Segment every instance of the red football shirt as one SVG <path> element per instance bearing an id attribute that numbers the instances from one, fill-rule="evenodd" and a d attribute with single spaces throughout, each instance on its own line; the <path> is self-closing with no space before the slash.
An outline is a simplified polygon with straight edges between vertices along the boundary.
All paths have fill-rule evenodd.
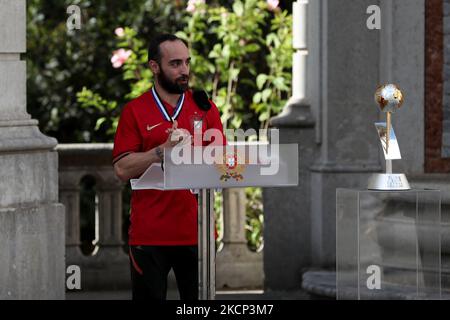
<path id="1" fill-rule="evenodd" d="M 157 190 L 133 190 L 131 201 L 131 222 L 129 230 L 129 245 L 196 245 L 198 241 L 197 234 L 197 197 L 188 190 L 163 191 Z M 113 157 L 116 161 L 127 154 L 135 152 L 144 152 L 164 143 L 168 137 L 167 129 L 172 127 L 172 123 L 164 118 L 151 92 L 147 92 L 130 102 L 123 108 L 114 140 Z M 223 132 L 219 111 L 213 102 L 211 109 L 206 112 L 200 109 L 194 102 L 191 91 L 186 91 L 183 106 L 177 118 L 179 128 L 187 129 L 193 136 L 193 121 L 202 118 L 203 132 L 208 129 L 215 128 Z M 172 116 L 175 108 L 166 102 L 162 101 L 168 113 Z"/>

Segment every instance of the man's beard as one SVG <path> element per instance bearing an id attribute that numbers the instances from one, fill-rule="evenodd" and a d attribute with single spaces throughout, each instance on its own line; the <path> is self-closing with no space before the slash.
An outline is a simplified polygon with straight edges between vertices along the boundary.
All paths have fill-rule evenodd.
<path id="1" fill-rule="evenodd" d="M 189 76 L 186 75 L 178 78 L 174 81 L 171 81 L 166 75 L 163 70 L 161 66 L 160 67 L 160 72 L 157 76 L 158 82 L 164 90 L 165 90 L 169 93 L 174 94 L 182 94 L 188 89 L 189 85 Z M 182 80 L 186 80 L 186 83 L 177 83 Z"/>

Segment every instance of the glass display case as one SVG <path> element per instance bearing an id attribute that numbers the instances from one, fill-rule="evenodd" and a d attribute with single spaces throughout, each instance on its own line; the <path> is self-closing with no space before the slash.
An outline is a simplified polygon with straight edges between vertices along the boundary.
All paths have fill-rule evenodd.
<path id="1" fill-rule="evenodd" d="M 345 189 L 337 189 L 336 202 L 336 261 L 337 299 L 441 299 L 441 237 L 440 233 L 441 211 L 441 194 L 439 190 L 378 191 Z"/>

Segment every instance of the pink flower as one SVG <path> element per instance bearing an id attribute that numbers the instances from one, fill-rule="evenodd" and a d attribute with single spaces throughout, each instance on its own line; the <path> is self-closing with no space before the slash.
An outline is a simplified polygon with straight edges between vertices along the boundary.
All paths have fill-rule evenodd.
<path id="1" fill-rule="evenodd" d="M 194 5 L 190 3 L 188 3 L 188 5 L 186 9 L 187 11 L 191 13 L 195 11 L 195 5 Z"/>
<path id="2" fill-rule="evenodd" d="M 111 60 L 111 62 L 114 68 L 119 68 L 125 63 L 132 53 L 132 51 L 130 50 L 119 49 L 119 50 L 114 51 Z"/>
<path id="3" fill-rule="evenodd" d="M 120 38 L 124 36 L 125 34 L 124 29 L 121 27 L 115 29 L 115 34 Z"/>
<path id="4" fill-rule="evenodd" d="M 276 10 L 279 4 L 279 0 L 267 0 L 267 3 L 269 10 L 274 11 Z"/>
<path id="5" fill-rule="evenodd" d="M 203 4 L 205 4 L 205 0 L 189 0 L 188 3 L 188 5 L 186 9 L 188 12 L 192 13 L 196 10 L 196 6 Z"/>

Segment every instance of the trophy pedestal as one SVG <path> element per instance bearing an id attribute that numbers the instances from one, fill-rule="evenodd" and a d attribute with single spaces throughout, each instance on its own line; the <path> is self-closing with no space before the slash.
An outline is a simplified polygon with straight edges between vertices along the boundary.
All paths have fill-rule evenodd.
<path id="1" fill-rule="evenodd" d="M 336 194 L 336 277 L 337 299 L 385 300 L 410 299 L 415 300 L 422 299 L 437 300 L 441 299 L 441 192 L 437 190 L 413 189 L 406 191 L 376 191 L 338 188 Z"/>
<path id="2" fill-rule="evenodd" d="M 404 174 L 398 174 L 386 173 L 384 174 L 374 174 L 369 178 L 368 187 L 369 190 L 384 190 L 388 191 L 393 190 L 411 190 L 410 186 L 406 177 Z"/>

